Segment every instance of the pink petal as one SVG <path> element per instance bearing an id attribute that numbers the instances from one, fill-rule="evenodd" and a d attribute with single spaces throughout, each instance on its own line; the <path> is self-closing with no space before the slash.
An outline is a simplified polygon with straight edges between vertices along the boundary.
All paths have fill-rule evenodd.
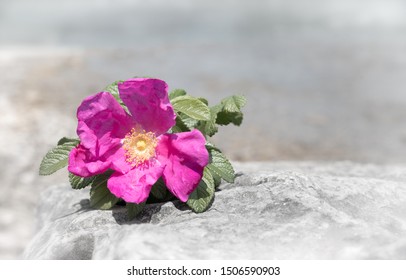
<path id="1" fill-rule="evenodd" d="M 157 161 L 153 162 L 151 161 L 149 165 L 140 166 L 133 169 L 127 173 L 123 174 L 116 172 L 109 178 L 107 185 L 111 193 L 127 202 L 132 203 L 141 203 L 147 200 L 153 184 L 162 176 L 163 166 Z"/>
<path id="2" fill-rule="evenodd" d="M 121 146 L 121 139 L 130 131 L 133 124 L 132 119 L 110 93 L 105 92 L 101 92 L 97 94 L 86 98 L 79 107 L 77 112 L 78 124 L 77 132 L 80 138 L 82 145 L 96 158 L 102 157 Z"/>
<path id="3" fill-rule="evenodd" d="M 157 147 L 158 160 L 166 166 L 163 172 L 163 178 L 168 189 L 178 198 L 185 203 L 189 196 L 196 188 L 202 177 L 204 167 L 209 163 L 209 155 L 205 146 L 206 140 L 200 131 L 195 129 L 194 131 L 174 134 L 165 134 L 160 137 L 160 141 Z"/>
<path id="4" fill-rule="evenodd" d="M 118 84 L 119 93 L 121 98 L 128 108 L 137 124 L 141 125 L 143 129 L 149 132 L 154 132 L 158 135 L 165 133 L 172 127 L 175 125 L 175 120 L 176 116 L 171 104 L 170 104 L 167 92 L 167 84 L 163 81 L 158 79 L 144 78 L 134 78 Z"/>
<path id="5" fill-rule="evenodd" d="M 94 175 L 103 173 L 109 169 L 110 163 L 109 161 L 104 161 L 96 158 L 85 148 L 81 145 L 71 150 L 68 161 L 68 171 L 78 176 L 85 177 L 89 177 Z"/>
<path id="6" fill-rule="evenodd" d="M 132 169 L 132 166 L 128 163 L 126 159 L 125 150 L 121 147 L 114 152 L 114 153 L 109 156 L 109 160 L 111 161 L 111 165 L 110 168 L 120 173 L 124 174 L 128 172 Z"/>

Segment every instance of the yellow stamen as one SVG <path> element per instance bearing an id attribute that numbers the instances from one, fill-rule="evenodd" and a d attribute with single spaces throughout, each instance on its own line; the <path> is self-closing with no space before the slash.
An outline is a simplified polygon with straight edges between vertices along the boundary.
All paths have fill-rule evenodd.
<path id="1" fill-rule="evenodd" d="M 139 127 L 135 127 L 126 135 L 123 141 L 123 147 L 125 151 L 126 161 L 134 167 L 144 163 L 149 160 L 155 156 L 155 149 L 157 145 L 157 139 L 154 133 L 150 132 L 147 132 Z"/>

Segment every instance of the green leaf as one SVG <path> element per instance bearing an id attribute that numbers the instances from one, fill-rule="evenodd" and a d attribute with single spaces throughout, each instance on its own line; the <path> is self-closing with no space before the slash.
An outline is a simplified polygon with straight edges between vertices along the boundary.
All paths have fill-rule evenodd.
<path id="1" fill-rule="evenodd" d="M 107 181 L 110 176 L 112 172 L 109 171 L 101 175 L 97 175 L 92 183 L 92 186 L 90 190 L 90 206 L 96 209 L 100 209 L 104 210 L 111 209 L 120 199 L 113 195 L 107 187 Z"/>
<path id="2" fill-rule="evenodd" d="M 216 188 L 218 188 L 221 184 L 221 177 L 217 174 L 214 172 L 210 171 L 210 169 L 207 170 L 211 173 L 211 174 L 213 178 L 214 182 L 215 189 Z"/>
<path id="3" fill-rule="evenodd" d="M 97 187 L 107 183 L 107 181 L 113 173 L 112 169 L 105 172 L 105 173 L 94 176 L 94 179 L 91 185 L 93 186 L 91 187 Z"/>
<path id="4" fill-rule="evenodd" d="M 223 110 L 229 112 L 241 112 L 241 108 L 246 104 L 246 99 L 244 96 L 238 95 L 233 95 L 222 100 L 221 103 L 223 106 Z"/>
<path id="5" fill-rule="evenodd" d="M 206 167 L 204 170 L 203 177 L 198 186 L 190 195 L 188 200 L 186 203 L 194 212 L 199 213 L 203 212 L 207 210 L 214 198 L 215 189 L 213 177 Z"/>
<path id="6" fill-rule="evenodd" d="M 68 163 L 69 152 L 75 147 L 79 144 L 79 140 L 75 139 L 63 138 L 57 143 L 61 143 L 49 151 L 45 156 L 42 161 L 40 165 L 39 174 L 42 175 L 50 175 L 62 168 L 64 168 Z"/>
<path id="7" fill-rule="evenodd" d="M 184 131 L 188 131 L 192 130 L 198 126 L 199 122 L 199 121 L 195 119 L 190 117 L 187 115 L 180 113 L 179 112 L 178 116 L 180 119 L 182 123 L 188 129 Z"/>
<path id="8" fill-rule="evenodd" d="M 204 98 L 200 97 L 198 99 L 204 103 L 204 104 L 208 106 L 208 100 Z"/>
<path id="9" fill-rule="evenodd" d="M 232 123 L 237 126 L 240 126 L 242 122 L 243 118 L 243 114 L 240 112 L 232 112 L 220 111 L 217 116 L 216 123 L 220 125 L 227 125 L 231 123 Z"/>
<path id="10" fill-rule="evenodd" d="M 221 107 L 217 114 L 216 123 L 220 125 L 227 125 L 231 123 L 232 123 L 237 126 L 241 125 L 243 118 L 243 112 L 242 114 L 241 109 L 246 103 L 246 98 L 243 96 L 239 96 L 233 95 L 222 100 L 220 105 Z"/>
<path id="11" fill-rule="evenodd" d="M 128 219 L 130 220 L 134 219 L 137 215 L 141 213 L 146 203 L 144 202 L 139 204 L 131 203 L 127 203 L 126 206 Z"/>
<path id="12" fill-rule="evenodd" d="M 210 120 L 210 111 L 208 106 L 200 100 L 196 98 L 186 95 L 184 96 L 180 96 L 175 98 L 171 101 L 173 106 L 173 107 L 177 113 L 180 112 L 185 114 L 194 119 L 199 120 L 203 120 L 207 121 Z"/>
<path id="13" fill-rule="evenodd" d="M 208 149 L 210 157 L 210 161 L 207 167 L 211 172 L 216 174 L 222 178 L 226 181 L 230 183 L 233 183 L 235 178 L 235 172 L 231 164 L 228 160 L 217 148 L 213 148 L 208 146 L 206 146 Z"/>
<path id="14" fill-rule="evenodd" d="M 77 138 L 72 138 L 65 137 L 61 138 L 58 142 L 57 145 L 62 145 L 66 143 L 71 143 L 76 145 L 81 141 Z"/>
<path id="15" fill-rule="evenodd" d="M 184 130 L 180 127 L 176 125 L 174 126 L 170 129 L 170 133 L 178 133 L 187 131 L 188 130 Z"/>
<path id="16" fill-rule="evenodd" d="M 218 127 L 216 123 L 217 116 L 218 112 L 223 108 L 219 105 L 217 105 L 212 107 L 211 106 L 210 111 L 211 119 L 208 121 L 200 121 L 199 125 L 197 128 L 205 135 L 207 135 L 211 137 L 215 135 L 218 131 Z"/>
<path id="17" fill-rule="evenodd" d="M 241 96 L 232 96 L 226 98 L 221 101 L 221 103 L 210 108 L 210 112 L 211 118 L 209 121 L 201 121 L 197 128 L 205 135 L 211 136 L 215 135 L 218 131 L 217 125 L 227 125 L 231 123 L 238 126 L 241 125 L 243 118 L 243 114 L 240 109 L 245 105 L 246 101 L 245 97 Z"/>
<path id="18" fill-rule="evenodd" d="M 170 94 L 169 92 L 169 100 L 171 101 L 177 97 L 186 95 L 186 91 L 182 89 L 177 89 L 173 90 Z"/>
<path id="19" fill-rule="evenodd" d="M 218 131 L 218 127 L 217 126 L 214 122 L 208 121 L 207 122 L 203 122 L 196 128 L 198 129 L 203 133 L 201 134 L 206 135 L 211 137 L 215 135 Z"/>
<path id="20" fill-rule="evenodd" d="M 179 117 L 180 113 L 178 113 L 175 120 L 176 122 L 175 127 L 174 125 L 171 129 L 171 133 L 176 133 L 190 131 L 186 125 L 183 122 L 180 116 Z"/>
<path id="21" fill-rule="evenodd" d="M 81 189 L 91 184 L 95 178 L 95 176 L 91 177 L 86 177 L 86 178 L 74 175 L 75 174 L 69 173 L 69 181 L 73 189 Z"/>
<path id="22" fill-rule="evenodd" d="M 162 178 L 161 178 L 152 186 L 151 193 L 154 197 L 160 200 L 164 200 L 167 195 L 167 191 L 168 192 L 167 188 Z"/>

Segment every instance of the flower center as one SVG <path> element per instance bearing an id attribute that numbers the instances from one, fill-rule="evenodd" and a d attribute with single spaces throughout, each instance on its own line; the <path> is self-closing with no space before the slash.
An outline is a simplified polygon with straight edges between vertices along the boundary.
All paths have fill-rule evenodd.
<path id="1" fill-rule="evenodd" d="M 134 167 L 144 163 L 150 159 L 155 156 L 155 149 L 157 145 L 157 139 L 154 133 L 150 132 L 146 132 L 146 131 L 138 127 L 131 130 L 125 137 L 123 141 L 123 147 L 125 151 L 126 161 Z"/>

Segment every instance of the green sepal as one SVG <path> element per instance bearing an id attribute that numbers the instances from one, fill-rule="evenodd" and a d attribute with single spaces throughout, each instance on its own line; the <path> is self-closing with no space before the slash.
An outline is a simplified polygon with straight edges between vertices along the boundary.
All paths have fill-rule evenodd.
<path id="1" fill-rule="evenodd" d="M 96 176 L 93 181 L 91 185 L 90 194 L 90 206 L 96 209 L 100 209 L 105 210 L 111 209 L 120 199 L 113 195 L 107 187 L 107 181 L 110 177 L 112 173 L 111 171 L 106 172 L 106 173 Z"/>
<path id="2" fill-rule="evenodd" d="M 194 212 L 199 213 L 203 212 L 207 210 L 211 204 L 214 198 L 215 189 L 215 185 L 214 180 L 210 172 L 205 167 L 202 179 L 196 189 L 191 193 L 187 202 L 186 203 Z"/>
<path id="3" fill-rule="evenodd" d="M 103 91 L 111 93 L 118 101 L 121 101 L 120 96 L 119 98 L 118 84 L 124 81 L 122 80 L 118 80 L 107 86 L 103 89 Z"/>
<path id="4" fill-rule="evenodd" d="M 206 145 L 207 150 L 208 148 L 210 158 L 207 167 L 212 173 L 214 173 L 219 176 L 226 181 L 230 183 L 233 183 L 235 178 L 235 172 L 233 168 L 233 167 L 229 161 L 220 151 L 220 150 L 211 145 Z"/>
<path id="5" fill-rule="evenodd" d="M 58 141 L 58 145 L 49 151 L 44 157 L 40 165 L 39 171 L 39 175 L 50 175 L 63 168 L 68 165 L 68 159 L 70 151 L 79 144 L 79 139 L 73 139 L 65 137 Z"/>
<path id="6" fill-rule="evenodd" d="M 203 102 L 197 98 L 196 98 L 186 95 L 182 96 L 179 96 L 170 101 L 171 102 L 176 113 L 182 113 L 196 120 L 203 120 L 207 121 L 210 120 L 210 111 L 208 106 Z"/>
<path id="7" fill-rule="evenodd" d="M 81 189 L 86 187 L 92 184 L 92 183 L 95 179 L 96 176 L 88 177 L 83 177 L 77 176 L 69 172 L 69 181 L 73 189 Z"/>
<path id="8" fill-rule="evenodd" d="M 127 215 L 127 216 L 129 220 L 133 220 L 137 215 L 141 213 L 146 203 L 144 202 L 143 202 L 139 204 L 133 203 L 126 203 Z"/>

